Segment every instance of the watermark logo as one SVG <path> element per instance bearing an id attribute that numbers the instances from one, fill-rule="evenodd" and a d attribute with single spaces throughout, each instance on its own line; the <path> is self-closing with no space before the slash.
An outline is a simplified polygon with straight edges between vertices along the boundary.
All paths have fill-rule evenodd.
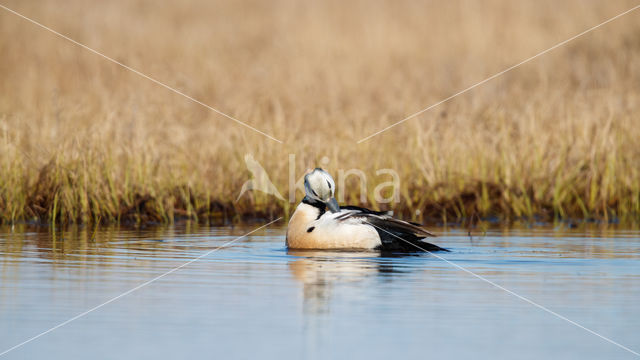
<path id="1" fill-rule="evenodd" d="M 244 183 L 237 198 L 236 203 L 246 193 L 250 191 L 257 191 L 272 195 L 282 201 L 288 201 L 280 193 L 269 177 L 263 166 L 250 154 L 245 154 L 244 160 L 248 170 L 253 177 Z M 374 201 L 379 204 L 396 203 L 400 202 L 400 178 L 397 171 L 386 168 L 375 171 L 373 195 Z M 336 182 L 337 191 L 336 198 L 339 202 L 344 203 L 346 196 L 345 190 L 348 180 L 355 179 L 359 189 L 359 195 L 358 199 L 361 204 L 367 203 L 369 199 L 368 192 L 370 181 L 365 172 L 359 169 L 352 168 L 350 169 L 337 169 L 336 173 L 332 174 Z M 304 175 L 313 169 L 309 169 L 299 177 L 296 173 L 296 154 L 289 154 L 288 158 L 289 166 L 289 184 L 288 199 L 289 203 L 296 203 L 296 192 L 304 193 Z M 317 167 L 327 168 L 329 162 L 328 157 L 323 157 Z"/>
<path id="2" fill-rule="evenodd" d="M 280 200 L 285 201 L 284 197 L 280 193 L 270 179 L 264 168 L 255 160 L 251 154 L 246 154 L 244 158 L 247 168 L 252 175 L 252 179 L 245 182 L 242 186 L 240 193 L 237 198 L 236 202 L 248 191 L 260 191 L 269 195 L 273 195 Z"/>

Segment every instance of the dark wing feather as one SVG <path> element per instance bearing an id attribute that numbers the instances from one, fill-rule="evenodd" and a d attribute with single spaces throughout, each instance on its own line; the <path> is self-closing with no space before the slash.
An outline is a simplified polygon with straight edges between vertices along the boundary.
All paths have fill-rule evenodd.
<path id="1" fill-rule="evenodd" d="M 386 215 L 390 214 L 389 213 L 389 212 L 376 211 L 365 208 L 360 207 L 356 206 L 348 205 L 346 206 L 341 206 L 340 209 L 343 210 L 351 210 L 355 211 L 359 213 L 365 214 Z"/>
<path id="2" fill-rule="evenodd" d="M 414 252 L 423 250 L 430 251 L 447 251 L 447 250 L 430 243 L 422 241 L 425 237 L 435 237 L 435 235 L 421 227 L 419 224 L 413 223 L 393 218 L 385 212 L 380 212 L 354 206 L 343 206 L 340 211 L 345 213 L 337 216 L 336 220 L 341 221 L 356 218 L 373 226 L 379 234 L 382 244 L 379 250 L 386 251 Z"/>

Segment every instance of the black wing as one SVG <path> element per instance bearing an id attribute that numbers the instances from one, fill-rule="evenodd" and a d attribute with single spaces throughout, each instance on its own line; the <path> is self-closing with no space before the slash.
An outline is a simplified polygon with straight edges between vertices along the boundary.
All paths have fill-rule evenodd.
<path id="1" fill-rule="evenodd" d="M 421 240 L 427 237 L 435 237 L 435 235 L 421 227 L 420 224 L 413 223 L 393 218 L 388 213 L 375 211 L 355 206 L 342 206 L 341 211 L 345 214 L 337 215 L 336 220 L 341 221 L 356 218 L 373 226 L 379 234 L 382 243 L 379 249 L 383 251 L 415 252 L 424 250 L 429 251 L 448 251 L 448 250 Z"/>

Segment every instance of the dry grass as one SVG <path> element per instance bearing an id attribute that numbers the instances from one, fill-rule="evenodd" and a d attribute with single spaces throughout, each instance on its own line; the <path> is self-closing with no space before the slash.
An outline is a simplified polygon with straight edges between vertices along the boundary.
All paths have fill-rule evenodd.
<path id="1" fill-rule="evenodd" d="M 393 168 L 401 174 L 401 201 L 393 209 L 416 220 L 491 217 L 593 218 L 605 220 L 635 221 L 640 213 L 640 12 L 633 13 L 360 145 L 355 141 L 635 5 L 634 1 L 345 1 L 304 2 L 283 0 L 269 1 L 69 1 L 8 1 L 8 6 L 67 35 L 175 87 L 284 141 L 282 146 L 0 9 L 0 222 L 38 221 L 66 222 L 119 221 L 171 221 L 176 217 L 265 216 L 290 213 L 293 205 L 253 192 L 235 203 L 241 185 L 250 177 L 242 158 L 249 152 L 262 164 L 283 194 L 288 194 L 289 154 L 295 154 L 297 176 L 326 156 L 330 159 L 327 170 L 359 168 L 373 178 L 377 168 Z M 346 189 L 350 203 L 357 200 L 355 182 Z"/>

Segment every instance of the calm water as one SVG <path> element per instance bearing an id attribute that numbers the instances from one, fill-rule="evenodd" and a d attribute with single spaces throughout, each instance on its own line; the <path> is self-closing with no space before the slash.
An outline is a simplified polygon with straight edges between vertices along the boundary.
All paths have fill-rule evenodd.
<path id="1" fill-rule="evenodd" d="M 293 252 L 284 248 L 284 229 L 281 224 L 256 233 L 110 303 L 3 356 L 7 359 L 23 359 L 206 358 L 412 358 L 629 359 L 638 357 L 462 271 L 429 254 L 384 258 L 375 253 Z M 146 230 L 99 230 L 92 239 L 92 230 L 56 231 L 0 228 L 0 352 L 145 282 L 259 226 L 229 228 L 189 227 L 184 226 Z M 640 232 L 625 230 L 574 230 L 543 228 L 501 231 L 497 230 L 468 237 L 467 231 L 439 229 L 438 243 L 453 251 L 439 255 L 631 349 L 640 352 Z"/>

